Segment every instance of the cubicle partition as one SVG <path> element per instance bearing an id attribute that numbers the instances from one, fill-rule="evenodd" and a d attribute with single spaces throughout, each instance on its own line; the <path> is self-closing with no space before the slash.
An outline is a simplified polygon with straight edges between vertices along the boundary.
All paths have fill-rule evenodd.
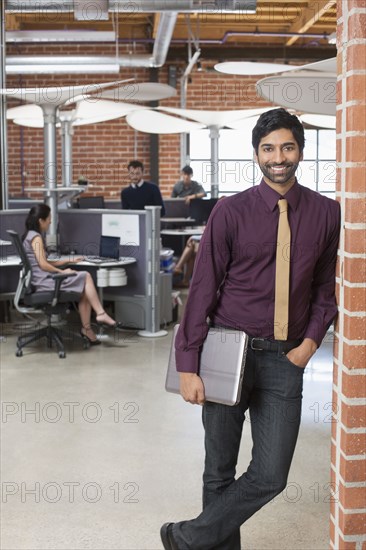
<path id="1" fill-rule="evenodd" d="M 128 272 L 129 278 L 128 287 L 121 287 L 118 291 L 119 295 L 130 294 L 145 295 L 147 263 L 148 259 L 147 250 L 146 219 L 148 211 L 130 211 L 101 209 L 97 210 L 92 209 L 82 210 L 71 209 L 59 212 L 59 244 L 61 253 L 67 254 L 71 252 L 86 256 L 98 254 L 100 237 L 102 234 L 111 235 L 117 235 L 130 220 L 136 221 L 138 217 L 138 242 L 132 237 L 125 240 L 121 236 L 120 256 L 136 258 L 136 264 L 128 265 Z M 110 219 L 110 225 L 113 232 L 106 230 L 103 234 L 103 219 Z"/>
<path id="2" fill-rule="evenodd" d="M 10 241 L 9 235 L 6 233 L 7 229 L 11 229 L 17 231 L 21 235 L 23 235 L 25 231 L 25 222 L 29 209 L 25 208 L 26 209 L 0 210 L 0 239 L 7 241 Z M 16 254 L 15 248 L 12 246 L 6 249 L 7 255 Z"/>
<path id="3" fill-rule="evenodd" d="M 39 200 L 27 198 L 19 198 L 15 199 L 9 199 L 8 204 L 9 202 L 9 209 L 13 210 L 14 209 L 16 210 L 25 209 L 29 210 L 31 208 L 35 205 L 40 203 L 41 201 Z"/>
<path id="4" fill-rule="evenodd" d="M 19 276 L 19 266 L 9 264 L 13 263 L 6 259 L 17 254 L 15 248 L 12 244 L 8 246 L 0 246 L 0 265 L 7 268 L 5 269 L 1 268 L 0 281 L 0 294 L 5 297 L 15 292 L 18 284 Z M 20 209 L 18 210 L 4 210 L 0 211 L 0 239 L 4 241 L 10 241 L 10 236 L 6 233 L 7 229 L 12 229 L 22 236 L 25 231 L 25 220 L 29 210 L 27 209 Z"/>
<path id="5" fill-rule="evenodd" d="M 126 266 L 128 281 L 126 286 L 104 288 L 104 299 L 113 301 L 115 305 L 115 316 L 127 326 L 142 329 L 152 334 L 158 333 L 162 320 L 160 312 L 161 292 L 162 286 L 160 280 L 160 207 L 151 206 L 142 211 L 108 209 L 98 210 L 58 210 L 58 223 L 59 249 L 61 253 L 75 252 L 82 255 L 98 254 L 100 235 L 121 235 L 120 256 L 136 258 L 136 263 Z M 0 239 L 9 240 L 6 230 L 13 229 L 20 234 L 24 234 L 24 223 L 28 210 L 9 210 L 0 212 Z M 10 292 L 16 289 L 18 279 L 19 267 L 7 268 L 2 270 L 1 275 L 0 292 Z M 1 265 L 6 268 L 6 256 L 16 253 L 12 247 L 4 247 Z M 96 267 L 90 266 L 89 270 L 95 272 Z"/>

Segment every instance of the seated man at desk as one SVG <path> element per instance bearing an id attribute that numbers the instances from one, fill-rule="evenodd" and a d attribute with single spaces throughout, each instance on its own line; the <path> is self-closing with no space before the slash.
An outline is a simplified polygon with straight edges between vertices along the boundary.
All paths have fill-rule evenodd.
<path id="1" fill-rule="evenodd" d="M 121 191 L 121 201 L 122 209 L 143 210 L 147 206 L 161 206 L 161 216 L 165 216 L 165 208 L 159 187 L 155 183 L 144 181 L 143 176 L 143 172 L 144 168 L 143 163 L 137 160 L 132 160 L 128 165 L 128 172 L 131 183 L 129 187 L 125 188 Z"/>
<path id="2" fill-rule="evenodd" d="M 201 184 L 196 181 L 192 180 L 193 172 L 192 168 L 188 164 L 182 168 L 181 173 L 182 179 L 175 184 L 171 196 L 173 198 L 185 198 L 185 202 L 189 205 L 190 201 L 193 199 L 202 198 L 206 196 L 206 193 L 203 188 Z"/>

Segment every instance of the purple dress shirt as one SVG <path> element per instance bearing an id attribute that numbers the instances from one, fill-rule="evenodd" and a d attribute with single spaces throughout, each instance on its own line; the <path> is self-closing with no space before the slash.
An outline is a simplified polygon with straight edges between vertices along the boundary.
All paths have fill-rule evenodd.
<path id="1" fill-rule="evenodd" d="M 291 230 L 289 323 L 287 339 L 312 338 L 319 346 L 337 311 L 335 296 L 335 268 L 340 226 L 340 208 L 338 203 L 303 186 L 296 182 L 283 197 L 271 188 L 262 180 L 260 184 L 245 191 L 219 201 L 212 212 L 200 244 L 184 314 L 176 339 L 176 363 L 178 372 L 198 372 L 199 351 L 206 337 L 208 329 L 207 318 L 214 324 L 242 330 L 251 336 L 274 339 L 274 316 L 275 266 L 279 212 L 277 203 L 280 198 L 286 198 L 289 206 L 288 217 Z"/>

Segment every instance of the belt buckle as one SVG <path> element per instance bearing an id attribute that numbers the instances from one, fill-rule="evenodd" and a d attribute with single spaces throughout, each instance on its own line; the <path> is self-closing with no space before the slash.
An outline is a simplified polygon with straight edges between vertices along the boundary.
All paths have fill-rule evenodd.
<path id="1" fill-rule="evenodd" d="M 255 347 L 253 347 L 253 344 L 255 340 L 259 341 L 263 341 L 266 339 L 262 338 L 252 338 L 250 345 L 251 349 L 255 351 L 263 351 L 263 348 Z"/>

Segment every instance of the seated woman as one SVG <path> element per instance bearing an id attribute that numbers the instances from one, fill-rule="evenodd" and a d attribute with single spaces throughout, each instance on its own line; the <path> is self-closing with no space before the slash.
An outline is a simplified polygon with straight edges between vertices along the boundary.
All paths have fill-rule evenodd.
<path id="1" fill-rule="evenodd" d="M 194 264 L 195 260 L 199 247 L 200 242 L 202 235 L 192 235 L 188 240 L 181 256 L 175 266 L 173 273 L 175 275 L 183 275 L 183 278 L 180 283 L 174 284 L 175 287 L 180 288 L 188 288 L 191 276 L 193 272 Z"/>
<path id="2" fill-rule="evenodd" d="M 45 204 L 39 204 L 32 207 L 25 222 L 26 231 L 23 237 L 23 244 L 32 268 L 32 284 L 36 290 L 45 291 L 54 289 L 54 281 L 48 277 L 48 273 L 76 273 L 76 276 L 65 279 L 61 284 L 61 289 L 82 293 L 78 306 L 82 327 L 80 333 L 82 337 L 88 340 L 91 345 L 101 344 L 91 326 L 91 310 L 95 310 L 97 323 L 107 328 L 119 328 L 119 324 L 115 321 L 104 311 L 90 273 L 83 271 L 76 271 L 69 268 L 62 270 L 57 267 L 71 263 L 76 263 L 83 260 L 83 257 L 76 257 L 70 260 L 47 261 L 43 238 L 42 234 L 48 230 L 51 222 L 51 215 L 49 206 Z"/>

